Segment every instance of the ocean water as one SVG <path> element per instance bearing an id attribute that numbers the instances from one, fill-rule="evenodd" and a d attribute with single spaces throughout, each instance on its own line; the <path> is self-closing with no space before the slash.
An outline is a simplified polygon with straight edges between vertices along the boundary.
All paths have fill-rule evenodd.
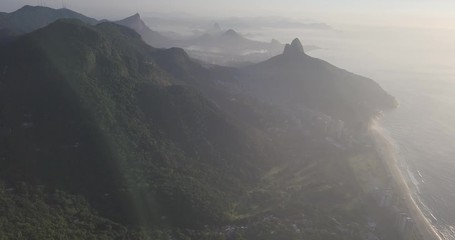
<path id="1" fill-rule="evenodd" d="M 447 240 L 455 240 L 455 50 L 450 42 L 455 42 L 455 31 L 448 29 L 429 29 L 359 28 L 351 33 L 340 34 L 342 38 L 340 42 L 335 41 L 331 48 L 310 54 L 357 73 L 370 77 L 380 83 L 382 87 L 397 98 L 400 104 L 398 109 L 385 112 L 379 122 L 393 141 L 397 161 L 413 193 L 414 198 L 425 215 Z"/>
<path id="2" fill-rule="evenodd" d="M 403 175 L 406 179 L 416 201 L 424 214 L 446 240 L 455 240 L 455 43 L 455 29 L 439 28 L 408 28 L 352 26 L 335 26 L 338 31 L 299 31 L 292 29 L 280 32 L 281 41 L 287 42 L 298 36 L 304 44 L 315 44 L 325 49 L 309 52 L 309 55 L 320 58 L 340 67 L 375 80 L 385 89 L 397 98 L 400 104 L 398 109 L 385 112 L 379 122 L 395 148 L 394 153 Z"/>
<path id="3" fill-rule="evenodd" d="M 394 141 L 397 149 L 398 161 L 402 164 L 404 173 L 408 178 L 415 194 L 415 198 L 421 204 L 421 208 L 436 228 L 440 230 L 446 239 L 455 239 L 454 228 L 455 224 L 455 74 L 450 76 L 454 81 L 433 79 L 429 80 L 415 77 L 406 78 L 402 76 L 394 78 L 390 75 L 388 80 L 380 83 L 400 100 L 400 106 L 397 110 L 386 112 L 380 122 Z"/>

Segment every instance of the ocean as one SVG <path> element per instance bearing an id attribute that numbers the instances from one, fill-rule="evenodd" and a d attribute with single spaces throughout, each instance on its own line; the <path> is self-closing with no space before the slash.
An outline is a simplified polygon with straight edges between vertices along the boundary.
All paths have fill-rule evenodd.
<path id="1" fill-rule="evenodd" d="M 396 97 L 400 104 L 399 108 L 391 111 L 387 111 L 379 121 L 395 148 L 394 153 L 403 175 L 408 182 L 415 200 L 425 215 L 446 240 L 455 240 L 455 49 L 453 45 L 455 41 L 455 31 L 451 29 L 406 28 L 352 28 L 347 32 L 335 33 L 341 35 L 341 41 L 337 42 L 336 37 L 330 40 L 333 45 L 325 50 L 310 52 L 310 55 L 320 58 L 353 72 L 369 77 L 380 83 L 383 88 Z"/>
<path id="2" fill-rule="evenodd" d="M 390 92 L 399 99 L 400 108 L 385 113 L 380 122 L 394 141 L 398 161 L 402 168 L 403 174 L 407 179 L 414 192 L 415 200 L 420 203 L 420 207 L 436 228 L 448 239 L 455 239 L 455 146 L 455 81 L 434 79 L 419 79 L 415 76 L 409 78 L 403 77 L 401 73 L 399 77 L 389 76 L 389 80 L 380 82 Z M 450 77 L 455 80 L 455 74 Z"/>
<path id="3" fill-rule="evenodd" d="M 379 83 L 383 88 L 396 97 L 400 104 L 399 108 L 385 112 L 379 123 L 393 146 L 393 153 L 401 170 L 411 189 L 415 200 L 424 214 L 437 230 L 448 240 L 455 240 L 455 43 L 455 29 L 422 27 L 421 28 L 354 26 L 335 26 L 336 31 L 308 31 L 289 29 L 278 34 L 283 42 L 288 42 L 297 36 L 306 45 L 316 45 L 324 49 L 309 52 L 308 54 L 321 59 L 352 72 L 371 78 Z M 277 36 L 274 32 L 269 36 Z"/>

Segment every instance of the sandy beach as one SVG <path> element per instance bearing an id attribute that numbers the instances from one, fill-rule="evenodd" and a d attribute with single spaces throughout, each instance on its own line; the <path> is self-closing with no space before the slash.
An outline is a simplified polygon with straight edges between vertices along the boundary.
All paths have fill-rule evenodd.
<path id="1" fill-rule="evenodd" d="M 375 124 L 373 124 L 370 132 L 375 142 L 376 147 L 388 169 L 390 174 L 393 179 L 397 189 L 401 196 L 400 196 L 404 201 L 407 208 L 408 214 L 415 222 L 418 230 L 425 240 L 444 240 L 439 235 L 437 231 L 425 216 L 413 198 L 409 187 L 405 179 L 402 174 L 397 162 L 396 157 L 393 153 L 394 151 L 394 146 L 390 142 L 381 132 L 380 127 Z"/>

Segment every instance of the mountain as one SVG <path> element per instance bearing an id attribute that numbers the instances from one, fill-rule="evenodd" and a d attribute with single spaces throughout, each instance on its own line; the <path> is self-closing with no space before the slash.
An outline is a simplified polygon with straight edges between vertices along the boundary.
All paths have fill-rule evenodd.
<path id="1" fill-rule="evenodd" d="M 382 110 L 395 107 L 397 101 L 372 80 L 353 74 L 305 54 L 301 42 L 297 39 L 285 47 L 283 54 L 261 63 L 244 68 L 212 67 L 204 68 L 196 63 L 181 49 L 161 50 L 157 52 L 157 63 L 183 84 L 196 86 L 204 96 L 212 100 L 232 118 L 238 120 L 249 129 L 254 129 L 261 139 L 268 139 L 272 144 L 267 146 L 273 155 L 271 167 L 261 179 L 249 196 L 241 199 L 241 212 L 258 218 L 242 226 L 251 230 L 243 232 L 247 239 L 258 239 L 263 230 L 281 232 L 273 237 L 266 234 L 271 239 L 300 239 L 296 236 L 284 230 L 288 224 L 315 228 L 314 233 L 306 232 L 302 235 L 309 239 L 362 239 L 362 235 L 341 233 L 336 237 L 332 229 L 343 228 L 352 230 L 366 214 L 381 222 L 385 239 L 400 239 L 390 223 L 390 219 L 378 217 L 377 212 L 373 213 L 369 210 L 381 211 L 372 199 L 364 197 L 379 189 L 387 188 L 386 170 L 377 157 L 366 132 L 370 119 L 374 117 Z M 329 223 L 324 219 L 316 220 L 322 216 L 328 216 L 351 226 L 340 226 L 338 221 Z M 300 223 L 303 217 L 295 216 L 303 212 L 307 214 L 310 225 Z M 352 209 L 348 206 L 353 200 L 358 205 Z M 357 191 L 359 187 L 364 188 L 368 194 Z M 331 211 L 342 211 L 341 215 L 335 214 Z M 309 92 L 314 94 L 309 97 L 303 95 Z M 332 190 L 319 192 L 326 187 Z M 320 228 L 327 223 L 330 228 Z M 327 236 L 320 230 L 327 231 Z"/>
<path id="2" fill-rule="evenodd" d="M 162 215 L 172 224 L 184 226 L 204 224 L 225 219 L 219 205 L 228 199 L 230 189 L 237 181 L 243 181 L 245 185 L 257 169 L 251 156 L 254 148 L 248 137 L 215 106 L 192 90 L 172 84 L 164 71 L 155 66 L 152 54 L 155 50 L 144 43 L 134 31 L 109 23 L 104 23 L 94 27 L 71 21 L 58 21 L 42 29 L 17 40 L 2 55 L 1 63 L 2 69 L 8 68 L 1 78 L 2 122 L 8 131 L 8 147 L 1 152 L 6 154 L 1 175 L 9 182 L 24 181 L 48 186 L 83 195 L 105 216 L 120 221 L 159 221 Z M 133 204 L 147 204 L 147 211 L 134 212 Z M 118 205 L 131 207 L 126 209 L 114 207 Z M 200 219 L 196 224 L 192 219 Z M 159 209 L 152 207 L 159 204 Z"/>
<path id="3" fill-rule="evenodd" d="M 149 44 L 154 47 L 161 48 L 166 48 L 173 47 L 174 45 L 173 41 L 159 33 L 160 32 L 153 31 L 145 24 L 138 13 L 137 14 L 116 22 L 116 23 L 130 28 L 134 30 L 140 34 L 144 40 L 146 42 Z"/>
<path id="4" fill-rule="evenodd" d="M 172 39 L 159 32 L 151 30 L 144 22 L 138 13 L 125 19 L 116 22 L 116 23 L 130 28 L 138 32 L 147 43 L 154 47 L 161 48 L 179 47 L 184 49 L 194 58 L 210 64 L 217 64 L 222 65 L 237 64 L 247 62 L 258 62 L 268 58 L 277 54 L 281 51 L 282 44 L 275 40 L 270 43 L 261 42 L 248 39 L 231 29 L 223 31 L 217 23 L 216 23 L 202 35 L 192 38 L 176 37 Z"/>
<path id="5" fill-rule="evenodd" d="M 222 30 L 217 23 L 215 25 L 203 34 L 195 38 L 178 41 L 176 45 L 183 48 L 194 58 L 206 63 L 227 66 L 234 66 L 251 65 L 268 59 L 281 53 L 284 45 L 275 39 L 273 39 L 269 42 L 265 42 L 252 40 L 232 29 Z M 304 47 L 306 51 L 310 51 L 320 49 L 319 47 L 313 45 L 309 45 Z"/>
<path id="6" fill-rule="evenodd" d="M 272 52 L 277 51 L 277 47 L 280 49 L 282 48 L 276 44 L 268 43 L 257 41 L 251 40 L 244 37 L 234 30 L 230 28 L 229 30 L 216 34 L 205 34 L 199 37 L 185 43 L 184 48 L 194 48 L 205 49 L 208 51 L 215 51 L 221 52 L 226 54 L 239 55 L 244 55 L 250 52 L 265 50 Z"/>
<path id="7" fill-rule="evenodd" d="M 256 99 L 261 102 L 276 106 L 287 111 L 298 112 L 306 108 L 325 114 L 335 119 L 344 121 L 351 126 L 361 126 L 360 122 L 368 124 L 370 119 L 378 114 L 382 110 L 396 107 L 397 103 L 395 98 L 382 89 L 377 83 L 370 79 L 357 75 L 336 67 L 322 60 L 311 57 L 305 53 L 302 45 L 299 39 L 294 39 L 291 44 L 286 44 L 283 53 L 262 62 L 238 68 L 222 67 L 212 67 L 205 69 L 197 64 L 182 50 L 162 50 L 175 53 L 173 61 L 163 61 L 164 57 L 159 57 L 157 62 L 162 67 L 179 79 L 191 79 L 186 81 L 187 84 L 198 84 L 200 89 L 208 85 L 220 85 L 233 92 Z M 238 38 L 237 34 L 232 30 L 226 34 L 234 38 Z M 206 92 L 214 92 L 213 87 Z M 178 61 L 178 65 L 172 64 Z"/>
<path id="8" fill-rule="evenodd" d="M 194 38 L 178 41 L 177 46 L 184 48 L 190 55 L 192 57 L 206 63 L 227 66 L 234 66 L 255 63 L 262 61 L 278 54 L 284 46 L 276 40 L 269 43 L 248 39 L 232 29 L 224 31 L 221 30 L 214 33 L 211 31 Z"/>
<path id="9" fill-rule="evenodd" d="M 291 44 L 286 44 L 284 50 L 283 55 L 288 56 L 293 56 L 291 55 L 297 56 L 305 53 L 304 52 L 303 46 L 300 41 L 299 39 L 294 39 Z"/>
<path id="10" fill-rule="evenodd" d="M 160 48 L 181 47 L 187 50 L 192 57 L 211 64 L 228 65 L 243 65 L 262 61 L 278 54 L 284 45 L 276 41 L 269 43 L 251 40 L 231 29 L 224 32 L 216 22 L 206 34 L 197 37 L 192 39 L 172 39 L 159 32 L 151 30 L 143 21 L 138 13 L 115 23 L 131 28 L 140 34 L 146 43 L 154 47 Z M 68 18 L 73 19 L 78 19 L 84 22 L 92 25 L 101 22 L 106 22 L 107 20 L 98 21 L 68 9 L 55 9 L 37 6 L 25 6 L 12 13 L 5 13 L 0 15 L 0 44 L 11 41 L 14 37 L 43 27 L 58 19 Z M 305 49 L 310 50 L 318 49 L 313 46 L 309 46 Z"/>
<path id="11" fill-rule="evenodd" d="M 374 184 L 364 184 L 366 174 L 375 183 L 386 182 L 384 169 L 376 163 L 368 140 L 349 141 L 328 131 L 324 113 L 343 120 L 345 115 L 331 109 L 337 107 L 351 111 L 358 106 L 358 101 L 368 103 L 355 111 L 366 117 L 389 104 L 392 98 L 371 80 L 349 73 L 306 55 L 298 40 L 289 45 L 285 53 L 267 61 L 246 68 L 206 67 L 193 60 L 181 48 L 157 49 L 145 43 L 139 34 L 129 28 L 108 22 L 92 25 L 76 20 L 63 19 L 17 38 L 0 49 L 0 179 L 0 235 L 12 238 L 147 239 L 356 239 L 363 239 L 370 231 L 363 221 L 376 209 L 364 188 L 376 189 Z M 310 124 L 302 121 L 283 102 L 296 106 L 303 104 L 311 106 L 317 117 Z M 315 99 L 304 95 L 311 91 L 330 97 L 317 105 L 322 96 L 312 95 Z M 263 96 L 272 87 L 277 87 L 277 96 Z M 369 120 L 355 117 L 358 122 Z M 340 129 L 350 134 L 351 129 Z"/>
<path id="12" fill-rule="evenodd" d="M 27 33 L 43 27 L 59 19 L 68 18 L 78 19 L 86 23 L 90 24 L 94 24 L 98 22 L 96 19 L 90 18 L 78 13 L 68 9 L 54 9 L 46 7 L 38 6 L 31 6 L 27 5 L 15 11 L 10 13 L 4 14 L 0 17 L 0 29 L 8 29 L 15 32 L 19 34 Z"/>
<path id="13" fill-rule="evenodd" d="M 378 110 L 396 107 L 396 100 L 388 94 L 375 82 L 369 79 L 338 68 L 322 60 L 308 56 L 304 51 L 299 39 L 295 39 L 292 43 L 285 46 L 283 54 L 274 57 L 266 61 L 243 68 L 239 78 L 246 91 L 264 101 L 295 110 L 306 107 L 319 111 L 346 122 L 353 126 L 361 122 L 367 122 Z"/>

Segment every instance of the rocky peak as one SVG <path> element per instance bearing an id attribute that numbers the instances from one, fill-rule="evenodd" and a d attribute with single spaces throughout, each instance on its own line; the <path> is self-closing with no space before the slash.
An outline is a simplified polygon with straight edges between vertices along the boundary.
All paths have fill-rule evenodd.
<path id="1" fill-rule="evenodd" d="M 130 21 L 131 22 L 136 22 L 141 21 L 141 17 L 139 13 L 137 13 L 125 19 L 126 20 Z"/>
<path id="2" fill-rule="evenodd" d="M 144 31 L 148 28 L 144 22 L 143 22 L 139 13 L 137 13 L 133 15 L 122 20 L 115 22 L 121 25 L 127 26 L 127 27 L 131 28 L 140 33 L 140 32 Z"/>
<path id="3" fill-rule="evenodd" d="M 304 52 L 303 46 L 298 38 L 295 38 L 292 42 L 291 44 L 286 44 L 285 47 L 283 54 L 284 55 L 294 55 L 303 54 Z"/>

